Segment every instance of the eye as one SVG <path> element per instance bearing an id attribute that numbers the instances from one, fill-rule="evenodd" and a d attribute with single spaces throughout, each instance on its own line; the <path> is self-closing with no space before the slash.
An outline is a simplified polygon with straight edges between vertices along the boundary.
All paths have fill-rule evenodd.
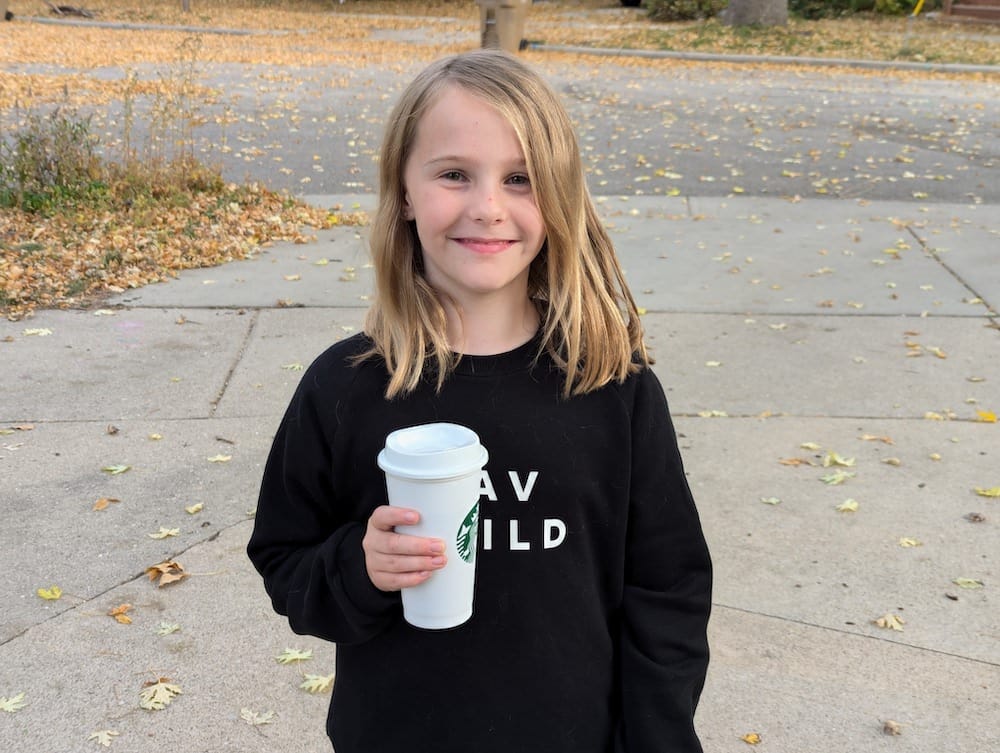
<path id="1" fill-rule="evenodd" d="M 528 187 L 531 185 L 529 177 L 525 174 L 515 174 L 510 176 L 507 180 L 509 184 L 520 187 Z"/>
<path id="2" fill-rule="evenodd" d="M 442 173 L 440 177 L 447 181 L 460 181 L 464 179 L 464 175 L 460 171 L 456 170 L 449 170 Z"/>

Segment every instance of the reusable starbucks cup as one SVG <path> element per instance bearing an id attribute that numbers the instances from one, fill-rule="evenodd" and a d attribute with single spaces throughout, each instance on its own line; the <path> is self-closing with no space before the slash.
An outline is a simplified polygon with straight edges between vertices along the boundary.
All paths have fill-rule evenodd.
<path id="1" fill-rule="evenodd" d="M 377 459 L 379 467 L 384 471 L 390 505 L 417 509 L 421 518 L 417 525 L 395 527 L 399 533 L 442 539 L 445 543 L 446 565 L 421 584 L 401 590 L 404 619 L 413 626 L 428 629 L 444 629 L 460 625 L 472 617 L 481 471 L 489 457 L 475 432 L 466 427 L 450 423 L 432 423 L 397 430 L 389 434 Z"/>

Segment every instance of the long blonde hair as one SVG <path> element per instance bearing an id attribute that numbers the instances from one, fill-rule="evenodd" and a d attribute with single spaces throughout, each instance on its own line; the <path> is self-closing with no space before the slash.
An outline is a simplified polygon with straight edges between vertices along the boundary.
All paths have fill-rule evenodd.
<path id="1" fill-rule="evenodd" d="M 511 55 L 491 50 L 479 50 L 436 61 L 418 75 L 405 91 L 390 115 L 381 152 L 379 205 L 372 224 L 370 241 L 376 280 L 376 296 L 364 326 L 374 345 L 361 359 L 380 355 L 390 374 L 387 399 L 412 392 L 429 373 L 440 388 L 461 357 L 449 348 L 444 308 L 422 273 L 422 256 L 414 222 L 404 219 L 404 172 L 421 117 L 445 86 L 459 86 L 496 108 L 510 122 L 521 144 L 535 200 L 547 231 L 545 243 L 529 269 L 528 294 L 539 307 L 542 322 L 541 347 L 565 373 L 564 396 L 587 393 L 652 363 L 644 344 L 638 311 L 610 240 L 599 219 L 586 186 L 577 140 L 570 120 L 558 97 L 539 75 Z"/>

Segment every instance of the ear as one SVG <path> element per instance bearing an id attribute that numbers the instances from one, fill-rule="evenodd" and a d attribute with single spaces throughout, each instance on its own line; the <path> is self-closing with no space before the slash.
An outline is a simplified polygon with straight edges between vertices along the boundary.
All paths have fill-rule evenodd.
<path id="1" fill-rule="evenodd" d="M 409 221 L 414 219 L 414 213 L 408 194 L 404 194 L 403 201 L 403 205 L 401 213 L 403 219 Z"/>

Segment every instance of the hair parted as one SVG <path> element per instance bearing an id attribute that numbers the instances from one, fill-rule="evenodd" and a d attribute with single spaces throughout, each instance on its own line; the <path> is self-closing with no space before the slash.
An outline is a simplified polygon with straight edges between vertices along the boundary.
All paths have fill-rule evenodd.
<path id="1" fill-rule="evenodd" d="M 444 88 L 455 85 L 486 101 L 510 122 L 522 146 L 534 197 L 545 226 L 546 240 L 529 270 L 528 293 L 539 308 L 542 323 L 541 346 L 565 373 L 564 396 L 585 393 L 624 378 L 652 362 L 645 348 L 638 311 L 611 242 L 598 217 L 586 185 L 578 145 L 572 124 L 556 94 L 535 71 L 511 55 L 492 50 L 477 50 L 433 62 L 409 84 L 390 115 L 381 151 L 379 204 L 372 224 L 370 242 L 376 281 L 376 296 L 366 318 L 365 331 L 375 344 L 361 359 L 380 356 L 391 374 L 386 396 L 390 399 L 410 392 L 429 376 L 435 378 L 439 389 L 460 358 L 448 345 L 445 310 L 422 272 L 422 258 L 415 224 L 403 217 L 405 191 L 403 176 L 422 115 Z"/>

